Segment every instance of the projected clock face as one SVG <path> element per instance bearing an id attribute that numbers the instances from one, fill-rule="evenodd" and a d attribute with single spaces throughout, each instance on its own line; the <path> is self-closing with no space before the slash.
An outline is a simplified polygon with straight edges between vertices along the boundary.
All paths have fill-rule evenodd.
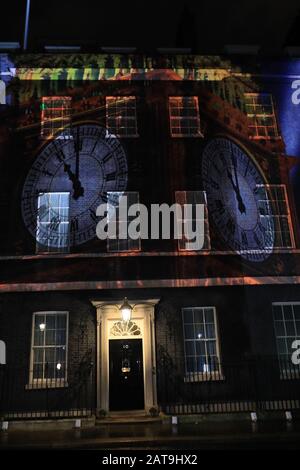
<path id="1" fill-rule="evenodd" d="M 247 152 L 228 138 L 219 137 L 212 140 L 204 149 L 202 161 L 202 171 L 203 185 L 206 192 L 209 214 L 218 230 L 220 235 L 230 249 L 235 250 L 243 257 L 252 261 L 261 261 L 267 258 L 272 251 L 274 244 L 274 231 L 271 204 L 270 204 L 264 180 L 260 172 Z"/>
<path id="2" fill-rule="evenodd" d="M 57 193 L 68 193 L 69 209 L 69 245 L 75 245 L 84 243 L 96 236 L 96 225 L 98 220 L 96 216 L 96 210 L 99 205 L 107 201 L 107 192 L 112 191 L 122 192 L 126 190 L 128 172 L 125 152 L 119 140 L 104 128 L 95 124 L 85 123 L 73 126 L 67 139 L 63 135 L 54 137 L 41 151 L 35 160 L 25 180 L 22 196 L 22 213 L 24 222 L 31 234 L 36 237 L 37 229 L 38 201 L 42 194 Z M 50 234 L 49 245 L 55 248 L 57 242 L 57 234 Z M 55 216 L 55 208 L 51 211 Z M 53 223 L 53 229 L 57 229 Z"/>

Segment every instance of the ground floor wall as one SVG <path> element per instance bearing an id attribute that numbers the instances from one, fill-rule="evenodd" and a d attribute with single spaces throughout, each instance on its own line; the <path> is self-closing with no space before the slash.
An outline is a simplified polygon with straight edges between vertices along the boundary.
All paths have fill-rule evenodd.
<path id="1" fill-rule="evenodd" d="M 149 395 L 147 412 L 152 407 L 171 413 L 227 410 L 223 405 L 236 407 L 235 411 L 251 410 L 258 406 L 272 407 L 276 403 L 290 401 L 286 406 L 298 406 L 300 397 L 300 375 L 295 374 L 291 377 L 283 377 L 278 362 L 278 347 L 274 325 L 274 303 L 300 303 L 300 287 L 296 285 L 275 285 L 271 286 L 241 286 L 164 289 L 143 289 L 100 291 L 14 293 L 2 295 L 0 299 L 0 338 L 6 344 L 6 365 L 0 366 L 0 412 L 6 416 L 58 416 L 67 414 L 78 415 L 110 412 L 109 400 L 103 405 L 103 387 L 109 387 L 110 373 L 104 374 L 103 354 L 109 359 L 109 352 L 100 348 L 103 328 L 99 322 L 99 305 L 118 306 L 126 295 L 132 305 L 139 303 L 141 311 L 148 305 L 153 306 L 153 342 L 151 339 L 151 359 L 143 360 L 148 374 L 152 374 L 146 385 L 155 387 L 154 393 Z M 65 382 L 31 383 L 32 356 L 33 314 L 37 312 L 63 312 L 68 312 L 67 377 Z M 203 312 L 205 308 L 213 308 L 216 316 L 217 356 L 220 363 L 218 373 L 212 373 L 213 369 L 196 350 L 198 337 L 192 338 L 188 346 L 185 328 L 191 328 L 183 322 L 183 312 L 187 309 Z M 187 367 L 187 356 L 194 357 L 192 353 L 187 353 L 187 347 L 194 347 L 195 372 Z M 121 347 L 126 347 L 130 338 L 126 332 Z M 143 317 L 137 311 L 136 324 Z M 300 331 L 295 329 L 295 338 L 300 337 Z M 145 328 L 151 328 L 150 318 L 149 323 L 145 323 Z M 115 315 L 119 315 L 117 308 Z"/>

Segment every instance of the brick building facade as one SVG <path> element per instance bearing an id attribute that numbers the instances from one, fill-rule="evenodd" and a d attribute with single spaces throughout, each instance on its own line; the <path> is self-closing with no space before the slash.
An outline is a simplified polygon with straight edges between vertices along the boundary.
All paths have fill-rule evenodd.
<path id="1" fill-rule="evenodd" d="M 299 242 L 298 203 L 291 180 L 291 172 L 298 168 L 297 155 L 289 155 L 275 96 L 272 92 L 274 81 L 286 79 L 283 75 L 273 79 L 251 63 L 238 67 L 227 57 L 175 56 L 108 56 L 75 54 L 71 55 L 18 55 L 1 57 L 1 74 L 6 86 L 6 104 L 1 106 L 0 143 L 1 184 L 0 189 L 1 225 L 0 324 L 0 339 L 6 343 L 7 364 L 1 366 L 1 414 L 7 418 L 82 416 L 125 411 L 181 413 L 299 409 L 299 364 L 292 358 L 300 339 Z M 205 247 L 199 251 L 188 251 L 185 240 L 168 239 L 106 242 L 96 237 L 97 205 L 111 194 L 125 192 L 135 201 L 146 205 L 193 201 L 205 203 Z M 121 322 L 120 308 L 126 296 L 133 309 L 130 322 Z"/>

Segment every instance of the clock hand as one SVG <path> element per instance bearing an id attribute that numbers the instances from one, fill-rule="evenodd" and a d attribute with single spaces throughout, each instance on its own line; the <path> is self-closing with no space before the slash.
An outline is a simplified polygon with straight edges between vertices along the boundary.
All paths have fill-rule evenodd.
<path id="1" fill-rule="evenodd" d="M 73 190 L 74 190 L 73 194 L 73 198 L 76 200 L 80 197 L 84 195 L 84 189 L 82 186 L 80 181 L 77 177 L 71 170 L 71 167 L 68 163 L 67 165 L 64 161 L 63 166 L 64 164 L 64 170 L 68 175 L 69 178 L 73 185 Z"/>
<path id="2" fill-rule="evenodd" d="M 73 185 L 74 192 L 73 193 L 73 198 L 76 200 L 80 197 L 84 195 L 84 189 L 82 186 L 80 181 L 76 175 L 71 170 L 71 166 L 65 162 L 63 158 L 57 153 L 56 155 L 58 159 L 63 165 L 64 169 Z"/>
<path id="3" fill-rule="evenodd" d="M 238 208 L 241 214 L 242 213 L 246 213 L 246 209 L 238 187 L 233 181 L 232 175 L 231 174 L 227 168 L 227 175 L 230 180 L 234 190 L 238 204 Z"/>
<path id="4" fill-rule="evenodd" d="M 237 191 L 236 193 L 238 201 L 238 207 L 241 213 L 245 213 L 246 212 L 246 208 L 243 202 L 242 196 L 241 196 L 239 184 L 239 180 L 237 172 L 236 160 L 234 158 L 233 149 L 231 143 L 231 157 L 232 163 L 234 170 L 236 184 L 235 186 Z"/>

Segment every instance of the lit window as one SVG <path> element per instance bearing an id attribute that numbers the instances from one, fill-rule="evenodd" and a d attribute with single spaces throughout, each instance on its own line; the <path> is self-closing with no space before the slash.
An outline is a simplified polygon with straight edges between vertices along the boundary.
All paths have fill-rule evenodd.
<path id="1" fill-rule="evenodd" d="M 42 138 L 46 139 L 50 138 L 59 133 L 61 138 L 70 138 L 71 107 L 71 97 L 55 97 L 43 97 L 41 105 L 41 134 Z"/>
<path id="2" fill-rule="evenodd" d="M 278 130 L 272 95 L 263 93 L 259 94 L 255 93 L 246 93 L 245 98 L 246 110 L 249 124 L 248 125 L 250 133 L 250 138 L 257 139 L 269 139 L 278 137 Z"/>
<path id="3" fill-rule="evenodd" d="M 37 245 L 36 250 L 38 253 L 43 252 L 64 252 L 68 251 L 69 245 L 69 193 L 62 193 L 54 192 L 52 193 L 40 193 L 38 197 L 37 216 L 37 228 L 36 237 Z"/>
<path id="4" fill-rule="evenodd" d="M 265 246 L 266 248 L 274 246 L 274 248 L 295 248 L 291 218 L 285 185 L 260 185 L 256 187 L 259 194 L 259 206 L 260 218 L 263 226 L 267 228 L 265 232 Z"/>
<path id="5" fill-rule="evenodd" d="M 200 120 L 198 102 L 198 97 L 169 97 L 169 106 L 170 128 L 172 137 L 197 137 L 202 136 L 200 126 Z"/>
<path id="6" fill-rule="evenodd" d="M 68 312 L 38 312 L 33 314 L 32 339 L 30 374 L 30 384 L 37 387 L 42 386 L 61 386 L 66 385 L 67 375 L 67 358 L 68 336 Z"/>
<path id="7" fill-rule="evenodd" d="M 216 312 L 214 307 L 199 307 L 195 308 L 182 308 L 184 336 L 185 366 L 186 378 L 193 380 L 202 380 L 221 379 L 220 355 L 217 331 Z"/>
<path id="8" fill-rule="evenodd" d="M 120 210 L 120 198 L 124 196 L 127 197 L 127 208 L 134 204 L 139 204 L 139 192 L 107 192 L 107 199 L 108 203 L 113 209 L 108 210 L 108 225 L 111 224 L 115 229 L 116 238 L 107 238 L 107 250 L 110 252 L 135 251 L 141 251 L 141 238 L 134 239 L 128 235 L 128 228 L 132 220 L 136 220 L 137 216 L 128 216 L 127 212 Z"/>
<path id="9" fill-rule="evenodd" d="M 137 137 L 138 135 L 137 125 L 136 104 L 136 98 L 132 96 L 120 96 L 118 97 L 106 97 L 106 112 L 107 126 L 110 132 L 114 135 L 118 137 Z"/>
<path id="10" fill-rule="evenodd" d="M 294 364 L 292 360 L 292 356 L 296 349 L 293 347 L 293 343 L 300 340 L 300 303 L 273 303 L 273 317 L 276 341 L 281 377 L 287 379 L 300 378 L 300 365 Z"/>
<path id="11" fill-rule="evenodd" d="M 181 215 L 184 217 L 185 214 L 183 210 L 183 205 L 189 204 L 193 206 L 192 217 L 191 219 L 183 218 L 178 219 L 177 222 L 181 224 L 182 230 L 182 238 L 178 240 L 178 249 L 183 251 L 188 250 L 187 244 L 192 242 L 192 240 L 187 239 L 185 234 L 185 230 L 184 228 L 187 224 L 191 224 L 193 232 L 199 224 L 204 228 L 204 244 L 201 250 L 210 250 L 210 243 L 209 226 L 207 205 L 206 192 L 204 191 L 176 191 L 175 195 L 176 203 L 182 205 Z M 204 205 L 204 219 L 196 220 L 195 204 L 200 204 Z"/>

